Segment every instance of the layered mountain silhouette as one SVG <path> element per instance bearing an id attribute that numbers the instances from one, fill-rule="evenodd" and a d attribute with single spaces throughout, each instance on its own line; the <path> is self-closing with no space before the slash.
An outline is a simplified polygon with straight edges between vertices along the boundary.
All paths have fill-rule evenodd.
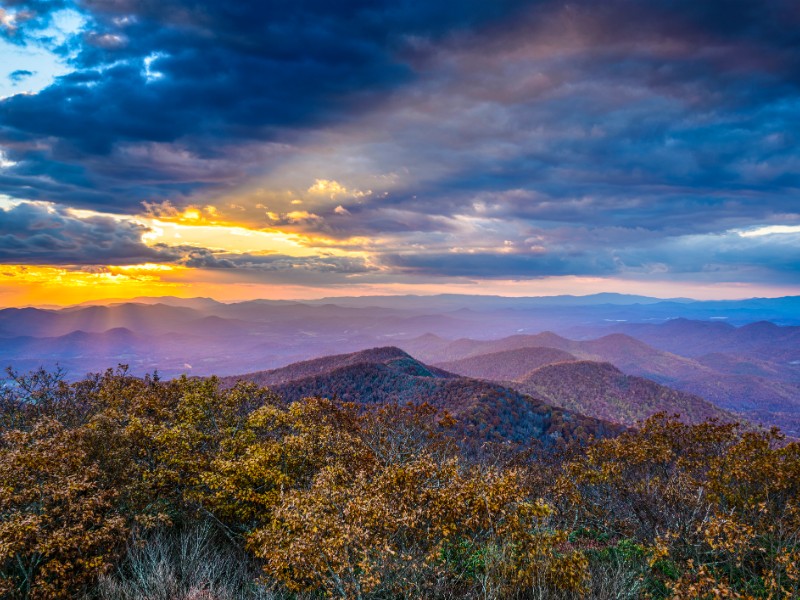
<path id="1" fill-rule="evenodd" d="M 379 364 L 401 374 L 426 377 L 451 378 L 458 376 L 437 368 L 427 366 L 417 361 L 401 349 L 394 347 L 380 347 L 352 353 L 328 356 L 310 360 L 297 362 L 284 367 L 226 378 L 226 380 L 244 379 L 262 386 L 274 387 L 291 382 L 323 375 L 345 368 L 366 364 Z"/>
<path id="2" fill-rule="evenodd" d="M 438 363 L 438 367 L 465 376 L 482 379 L 518 381 L 537 368 L 550 364 L 577 360 L 575 356 L 565 351 L 556 348 L 544 347 L 524 347 L 522 348 L 487 353 L 447 362 Z"/>
<path id="3" fill-rule="evenodd" d="M 439 348 L 429 348 L 425 351 L 416 352 L 416 339 L 403 344 L 412 353 L 419 355 L 422 360 L 432 360 L 435 364 L 515 350 L 534 348 L 543 348 L 559 350 L 579 359 L 609 362 L 624 370 L 629 369 L 642 376 L 664 379 L 666 381 L 688 377 L 699 371 L 709 370 L 691 359 L 656 349 L 630 336 L 616 333 L 604 336 L 598 339 L 583 341 L 570 340 L 549 331 L 534 335 L 517 335 L 495 340 L 485 340 L 464 339 L 448 342 L 444 340 Z M 436 360 L 436 356 L 446 358 Z"/>
<path id="4" fill-rule="evenodd" d="M 713 418 L 722 421 L 737 421 L 737 417 L 698 396 L 669 388 L 644 378 L 626 375 L 610 363 L 587 361 L 577 361 L 546 365 L 535 370 L 518 382 L 511 384 L 515 389 L 533 395 L 553 404 L 594 417 L 613 421 L 628 425 L 634 425 L 658 412 L 680 415 L 683 421 L 694 424 Z"/>
<path id="5" fill-rule="evenodd" d="M 621 332 L 631 335 L 657 348 L 691 357 L 700 357 L 709 354 L 722 352 L 728 354 L 770 361 L 782 361 L 789 362 L 800 359 L 800 326 L 787 326 L 781 327 L 768 321 L 759 321 L 737 327 L 723 321 L 701 321 L 682 318 L 677 318 L 658 324 L 629 324 L 616 328 Z"/>
<path id="6" fill-rule="evenodd" d="M 626 376 L 641 377 L 708 401 L 756 423 L 779 426 L 792 436 L 800 434 L 800 298 L 757 299 L 719 302 L 671 301 L 611 294 L 586 297 L 512 298 L 465 296 L 337 298 L 305 302 L 257 300 L 227 304 L 204 298 L 145 298 L 60 308 L 0 309 L 0 365 L 22 370 L 64 367 L 70 380 L 123 363 L 138 375 L 157 370 L 163 378 L 182 374 L 223 376 L 269 369 L 300 361 L 377 347 L 398 346 L 427 365 L 485 380 L 517 382 L 534 369 L 570 360 L 609 363 Z M 525 355 L 491 355 L 525 349 Z M 469 361 L 458 368 L 454 361 Z M 554 331 L 538 333 L 546 326 Z"/>

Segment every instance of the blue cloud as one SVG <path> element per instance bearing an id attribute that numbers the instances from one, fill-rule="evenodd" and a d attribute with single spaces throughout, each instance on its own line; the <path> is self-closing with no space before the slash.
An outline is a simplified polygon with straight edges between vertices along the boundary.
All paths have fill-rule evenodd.
<path id="1" fill-rule="evenodd" d="M 16 83 L 24 80 L 36 74 L 32 71 L 24 69 L 17 69 L 9 74 L 9 78 L 12 82 Z"/>
<path id="2" fill-rule="evenodd" d="M 142 262 L 177 259 L 179 255 L 162 247 L 148 247 L 142 241 L 142 235 L 147 232 L 147 227 L 131 222 L 119 222 L 113 218 L 101 216 L 78 218 L 52 206 L 32 203 L 21 203 L 5 210 L 0 209 L 0 263 L 25 264 L 93 265 L 100 264 L 132 264 Z"/>

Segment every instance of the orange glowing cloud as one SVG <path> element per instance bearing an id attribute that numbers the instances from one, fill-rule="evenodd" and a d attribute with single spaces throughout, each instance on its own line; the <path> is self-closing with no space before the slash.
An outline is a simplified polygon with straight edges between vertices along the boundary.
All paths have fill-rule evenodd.
<path id="1" fill-rule="evenodd" d="M 144 295 L 164 295 L 173 293 L 182 285 L 178 282 L 165 280 L 165 274 L 176 275 L 188 269 L 176 265 L 142 264 L 141 265 L 109 266 L 93 268 L 75 269 L 51 266 L 4 265 L 0 267 L 0 301 L 6 305 L 43 304 L 68 305 L 85 301 L 113 297 L 132 297 Z"/>

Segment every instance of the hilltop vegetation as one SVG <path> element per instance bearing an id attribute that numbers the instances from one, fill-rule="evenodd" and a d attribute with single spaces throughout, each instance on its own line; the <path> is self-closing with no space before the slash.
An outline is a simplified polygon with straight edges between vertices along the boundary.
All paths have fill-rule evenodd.
<path id="1" fill-rule="evenodd" d="M 619 433 L 623 427 L 554 406 L 503 385 L 461 377 L 421 363 L 398 348 L 386 347 L 343 355 L 337 355 L 294 364 L 284 368 L 226 378 L 222 381 L 229 386 L 240 380 L 268 386 L 286 400 L 293 401 L 308 397 L 327 397 L 363 405 L 414 404 L 426 403 L 440 411 L 446 411 L 456 419 L 454 431 L 473 446 L 486 442 L 512 441 L 525 444 L 535 440 L 547 446 L 560 445 L 570 441 L 587 442 L 590 436 L 602 437 Z"/>
<path id="2" fill-rule="evenodd" d="M 495 442 L 465 453 L 455 417 L 430 405 L 350 404 L 312 397 L 288 401 L 250 382 L 224 386 L 214 379 L 135 378 L 120 370 L 69 384 L 43 372 L 16 378 L 0 397 L 0 595 L 10 599 L 99 598 L 103 599 L 364 598 L 797 598 L 800 588 L 800 445 L 785 442 L 779 434 L 742 432 L 733 424 L 685 425 L 661 415 L 614 438 L 564 445 L 560 450 Z"/>

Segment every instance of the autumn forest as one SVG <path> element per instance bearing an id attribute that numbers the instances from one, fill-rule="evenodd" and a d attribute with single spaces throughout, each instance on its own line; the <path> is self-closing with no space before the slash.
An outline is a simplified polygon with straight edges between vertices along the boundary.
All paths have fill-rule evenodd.
<path id="1" fill-rule="evenodd" d="M 15 385 L 4 388 L 0 412 L 0 594 L 9 599 L 94 598 L 112 600 L 134 599 L 487 598 L 577 599 L 582 598 L 729 598 L 790 599 L 800 595 L 800 447 L 777 432 L 715 421 L 688 425 L 662 412 L 631 429 L 552 434 L 526 444 L 493 437 L 474 444 L 452 412 L 429 404 L 357 403 L 310 397 L 287 400 L 251 382 L 226 383 L 214 378 L 135 377 L 120 369 L 70 383 L 47 371 L 15 375 Z"/>

